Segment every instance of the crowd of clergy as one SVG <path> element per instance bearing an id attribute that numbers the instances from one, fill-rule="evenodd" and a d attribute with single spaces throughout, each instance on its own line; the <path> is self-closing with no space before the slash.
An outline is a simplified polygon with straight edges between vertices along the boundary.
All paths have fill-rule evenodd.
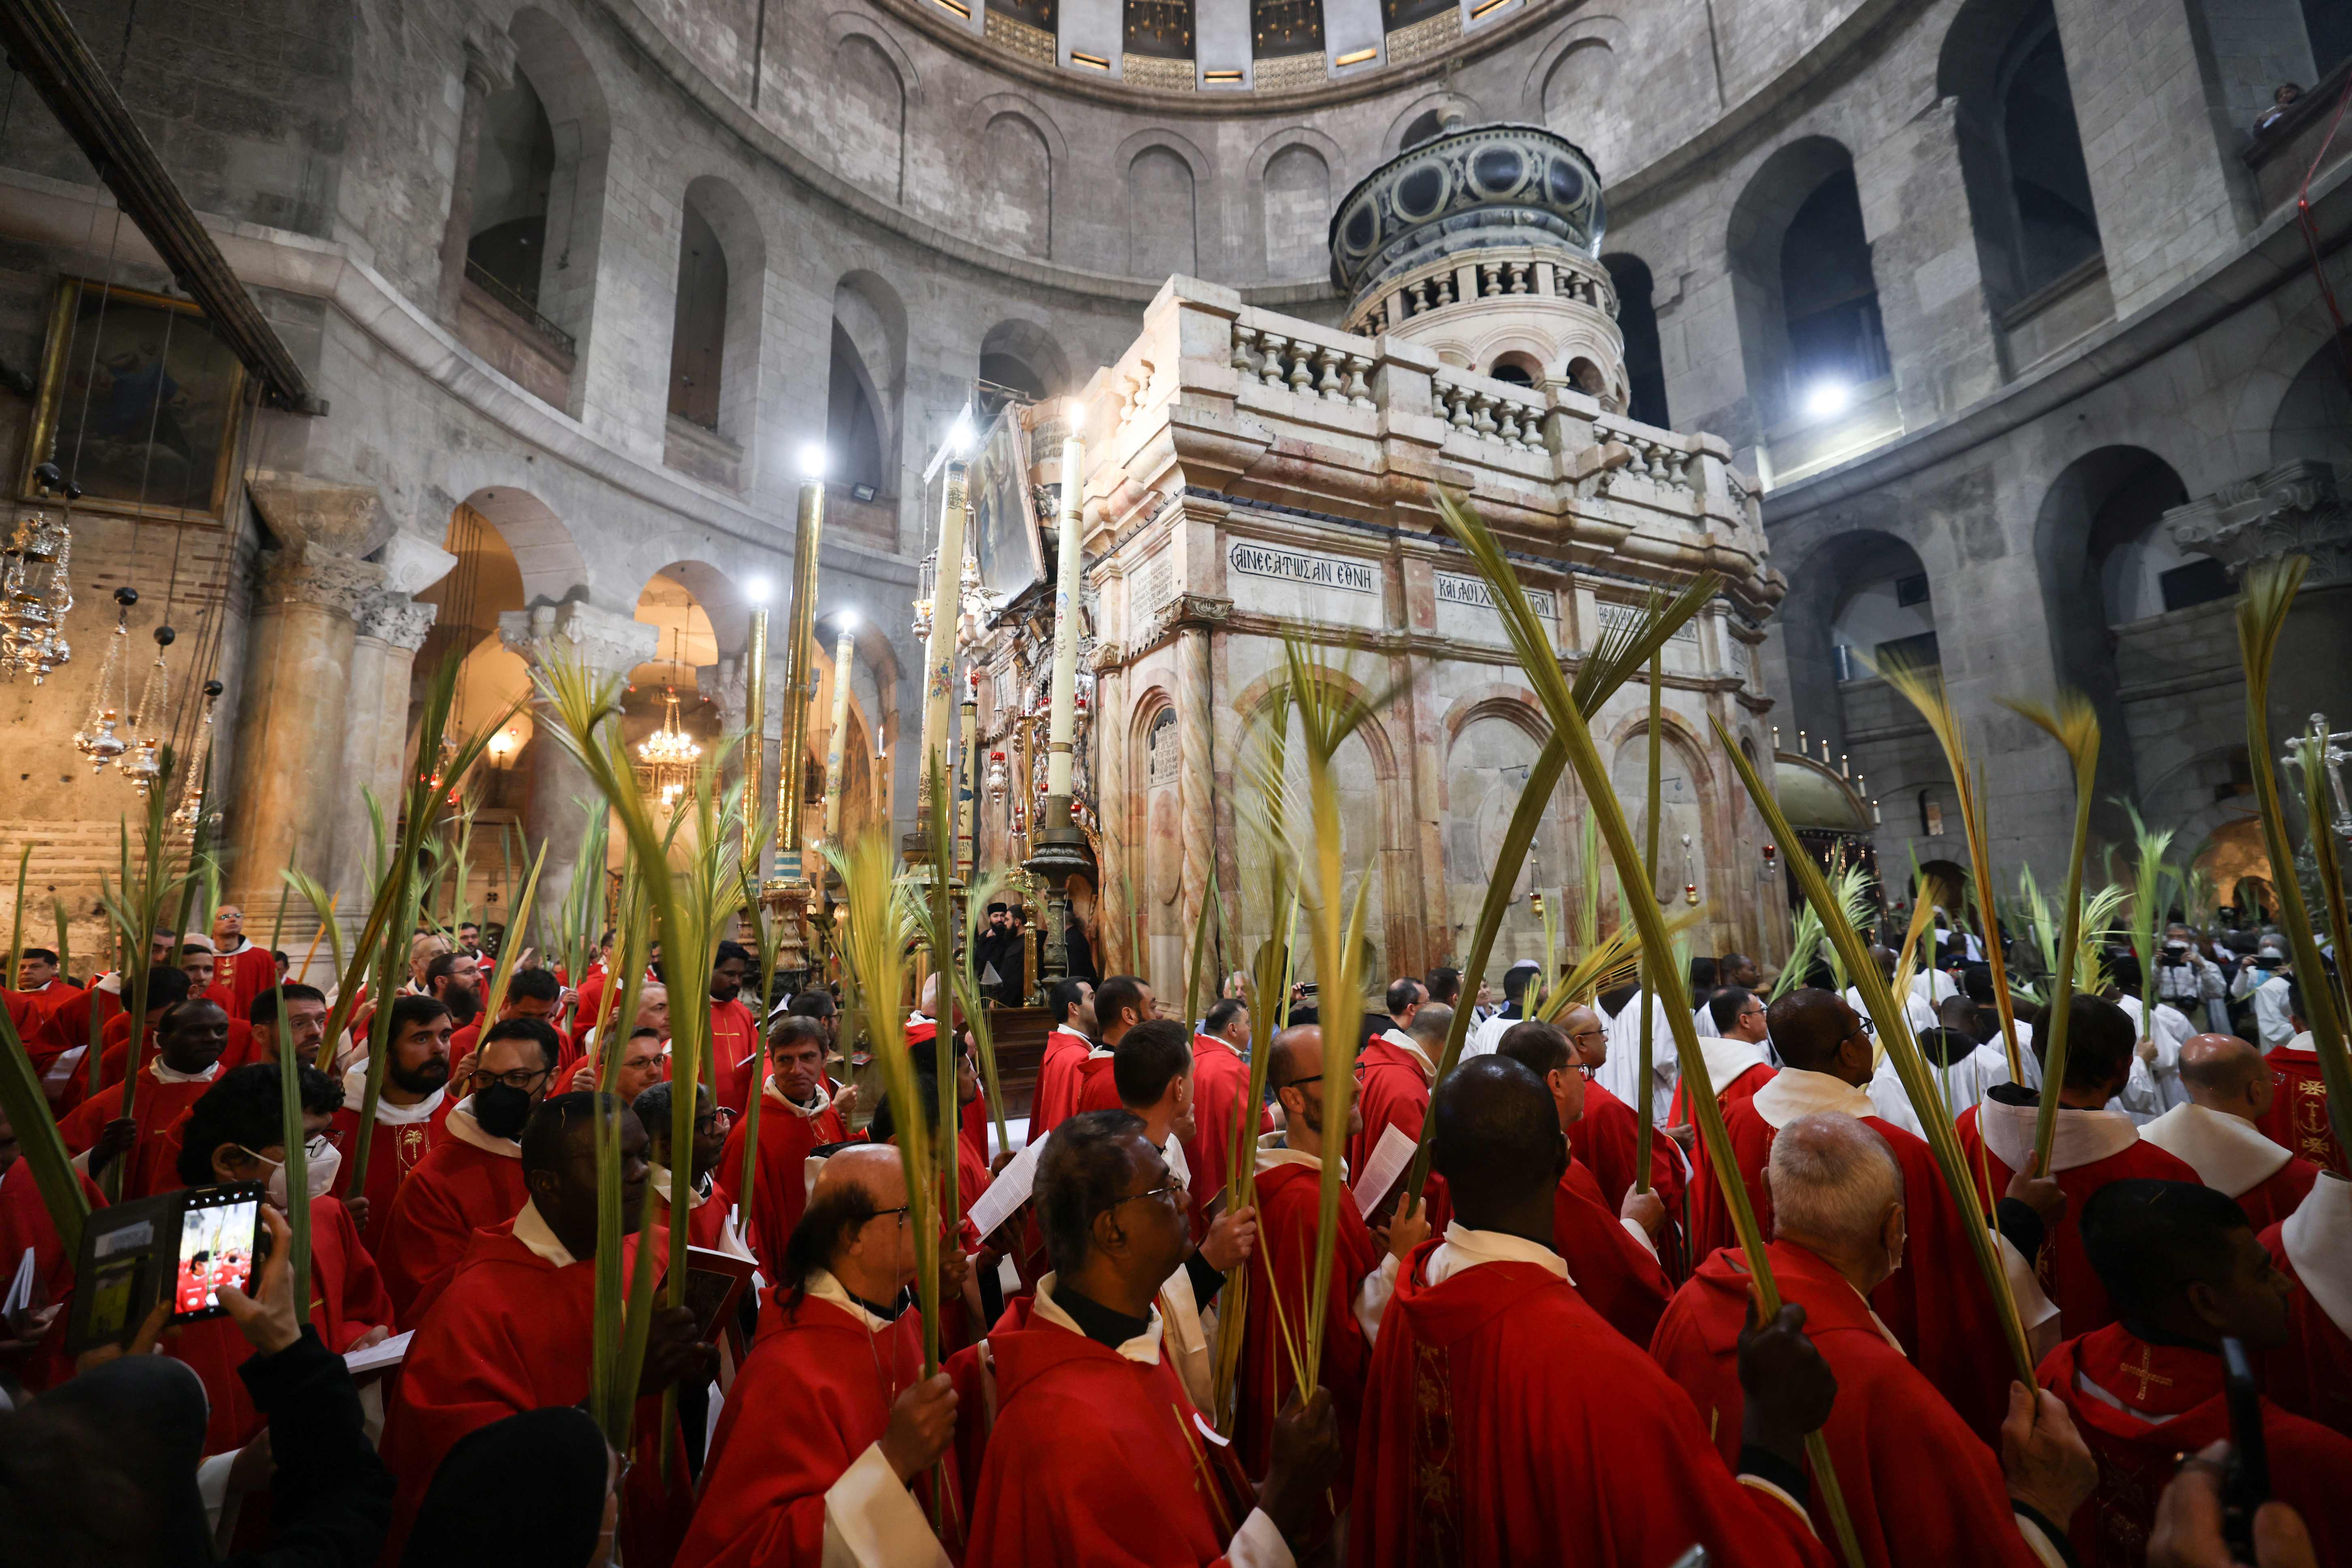
<path id="1" fill-rule="evenodd" d="M 961 1019 L 922 994 L 906 1028 L 922 1068 L 950 1030 L 955 1081 L 917 1077 L 919 1105 L 862 1104 L 836 996 L 824 988 L 761 999 L 752 954 L 727 942 L 709 974 L 645 975 L 617 1051 L 592 1037 L 622 976 L 518 967 L 495 1017 L 479 1016 L 489 961 L 467 941 L 420 934 L 390 1014 L 363 1185 L 352 1190 L 373 1005 L 328 1049 L 329 1000 L 247 940 L 233 906 L 208 932 L 158 933 L 142 1049 L 116 974 L 78 986 L 35 950 L 5 1004 L 93 1206 L 187 1187 L 262 1184 L 270 1259 L 220 1316 L 75 1358 L 65 1348 L 76 1274 L 11 1128 L 0 1131 L 0 1568 L 169 1563 L 666 1568 L 1604 1564 L 2352 1568 L 2352 1188 L 2301 1010 L 2301 978 L 2270 943 L 2242 956 L 2182 927 L 2168 932 L 2153 987 L 2125 956 L 2070 1007 L 2063 1081 L 2041 1076 L 2049 1021 L 2021 996 L 2011 1036 L 1964 937 L 1900 997 L 1939 1091 L 1928 1107 L 1905 1094 L 1854 990 L 1766 982 L 1744 956 L 1694 962 L 1688 995 L 1735 1172 L 1712 1168 L 1663 998 L 1631 985 L 1541 1017 L 1542 973 L 1519 963 L 1491 995 L 1444 969 L 1371 996 L 1348 1086 L 1305 992 L 1259 1032 L 1239 984 L 1188 1019 L 1132 976 L 1057 982 L 1029 1114 L 999 1122 Z M 601 1108 L 618 1102 L 626 1255 L 686 1225 L 694 1247 L 740 1259 L 751 1282 L 734 1310 L 653 1312 L 630 1447 L 616 1453 L 592 1417 Z M 961 1226 L 920 1249 L 895 1131 L 954 1097 Z M 310 1300 L 295 1302 L 287 1268 L 285 1044 L 298 1069 L 310 1208 Z M 713 1047 L 688 1148 L 674 1147 L 668 1024 L 679 1007 L 708 1007 Z M 2263 1502 L 2245 1523 L 2223 1341 L 2248 1348 L 2260 1376 Z M 1993 1237 L 1977 1237 L 1922 1132 L 1951 1118 Z M 1765 1321 L 1725 1189 L 1753 1205 L 1782 1306 Z M 1981 1252 L 1997 1254 L 2039 1370 L 2022 1382 Z M 1240 1298 L 1239 1357 L 1221 1373 L 1220 1310 Z M 1459 1067 L 1437 1081 L 1459 1007 L 1474 1010 Z M 915 1276 L 935 1256 L 939 1321 L 923 1324 Z M 1226 1203 L 1234 1155 L 1255 1160 L 1254 1202 Z M 1428 1178 L 1415 1192 L 1399 1158 L 1427 1129 Z M 2035 1170 L 2036 1115 L 2056 1095 L 2049 1168 Z M 1265 1040 L 1262 1101 L 1251 1104 L 1253 1037 Z M 1300 1353 L 1320 1286 L 1320 1355 Z"/>

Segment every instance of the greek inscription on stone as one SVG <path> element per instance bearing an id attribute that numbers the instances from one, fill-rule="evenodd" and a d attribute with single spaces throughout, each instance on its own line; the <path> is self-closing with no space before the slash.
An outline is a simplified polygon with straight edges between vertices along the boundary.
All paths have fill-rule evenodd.
<path id="1" fill-rule="evenodd" d="M 1494 603 L 1486 584 L 1477 577 L 1455 574 L 1437 573 L 1435 576 L 1436 599 L 1440 604 L 1451 603 L 1484 609 L 1494 609 Z M 1541 619 L 1557 621 L 1558 617 L 1557 597 L 1551 590 L 1528 587 L 1522 584 L 1522 590 L 1535 614 Z"/>
<path id="2" fill-rule="evenodd" d="M 1641 618 L 1642 612 L 1635 606 L 1602 602 L 1598 606 L 1600 622 L 1603 628 L 1612 630 L 1633 624 Z M 1686 621 L 1670 636 L 1668 641 L 1686 644 L 1696 647 L 1698 641 L 1696 621 Z"/>
<path id="3" fill-rule="evenodd" d="M 1378 594 L 1380 585 L 1379 567 L 1362 562 L 1275 549 L 1236 540 L 1229 545 L 1229 569 L 1247 574 L 1368 595 Z"/>

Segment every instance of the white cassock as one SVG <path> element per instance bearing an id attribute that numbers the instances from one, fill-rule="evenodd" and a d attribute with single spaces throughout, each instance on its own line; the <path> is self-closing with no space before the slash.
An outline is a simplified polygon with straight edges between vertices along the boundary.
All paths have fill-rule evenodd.
<path id="1" fill-rule="evenodd" d="M 1674 1091 L 1680 1073 L 1671 1019 L 1663 1000 L 1643 990 L 1628 1000 L 1621 1013 L 1605 1023 L 1610 1040 L 1608 1059 L 1596 1078 L 1602 1086 L 1635 1110 L 1647 1106 L 1654 1124 L 1664 1125 L 1670 1114 Z M 1652 1016 L 1652 1075 L 1648 1085 L 1638 1084 L 1642 1009 L 1647 1005 Z"/>
<path id="2" fill-rule="evenodd" d="M 1915 1038 L 1925 1030 L 1938 1026 L 1938 1016 L 1935 1005 L 1918 992 L 1915 979 L 1914 986 L 1904 997 L 1906 1016 Z M 1868 1017 L 1869 1014 L 1858 987 L 1849 986 L 1843 996 L 1858 1016 Z"/>
<path id="3" fill-rule="evenodd" d="M 2116 1003 L 2131 1017 L 2137 1036 L 2153 1038 L 2157 1049 L 2153 1066 L 2134 1054 L 2129 1079 L 2120 1098 L 2124 1110 L 2142 1126 L 2175 1107 L 2189 1102 L 2180 1080 L 2179 1065 L 2180 1049 L 2197 1030 L 2186 1014 L 2160 999 L 2156 1005 L 2153 1033 L 2142 1026 L 2139 997 L 2125 994 Z"/>
<path id="4" fill-rule="evenodd" d="M 1968 1056 L 1946 1068 L 1929 1067 L 1945 1103 L 1944 1110 L 1954 1124 L 1962 1113 L 1983 1100 L 1986 1090 L 1994 1085 L 2010 1081 L 2006 1055 L 1998 1038 L 1979 1046 Z M 1882 1060 L 1868 1089 L 1879 1116 L 1925 1138 L 1924 1118 L 1916 1113 L 1890 1058 Z"/>

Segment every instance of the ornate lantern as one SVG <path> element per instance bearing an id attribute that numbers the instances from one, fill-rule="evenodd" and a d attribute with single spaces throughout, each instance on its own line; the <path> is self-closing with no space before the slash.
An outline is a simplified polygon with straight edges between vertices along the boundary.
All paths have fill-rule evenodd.
<path id="1" fill-rule="evenodd" d="M 127 585 L 115 590 L 113 595 L 119 606 L 118 622 L 109 637 L 108 648 L 93 694 L 90 711 L 73 738 L 76 748 L 90 761 L 95 773 L 123 754 L 128 744 L 117 731 L 129 706 L 128 677 L 123 651 L 128 639 L 127 613 L 139 598 L 137 590 Z"/>
<path id="2" fill-rule="evenodd" d="M 37 510 L 22 515 L 5 550 L 0 552 L 0 673 L 30 672 L 37 686 L 58 666 L 69 660 L 72 651 L 63 634 L 65 616 L 73 605 L 69 581 L 70 532 L 62 518 Z"/>
<path id="3" fill-rule="evenodd" d="M 686 790 L 686 781 L 702 751 L 684 731 L 679 721 L 678 701 L 673 686 L 666 688 L 665 713 L 661 727 L 639 745 L 640 759 L 651 769 L 660 808 L 665 816 L 674 813 Z"/>
<path id="4" fill-rule="evenodd" d="M 203 686 L 205 706 L 193 763 L 184 772 L 179 803 L 171 818 L 177 826 L 194 830 L 203 815 L 205 777 L 212 748 L 214 716 L 217 698 L 226 690 L 219 679 L 210 679 Z"/>
<path id="5" fill-rule="evenodd" d="M 152 633 L 157 650 L 130 723 L 130 748 L 119 763 L 120 772 L 134 781 L 142 799 L 146 797 L 162 773 L 161 750 L 169 721 L 169 680 L 165 651 L 176 638 L 175 629 L 167 625 L 159 625 Z"/>

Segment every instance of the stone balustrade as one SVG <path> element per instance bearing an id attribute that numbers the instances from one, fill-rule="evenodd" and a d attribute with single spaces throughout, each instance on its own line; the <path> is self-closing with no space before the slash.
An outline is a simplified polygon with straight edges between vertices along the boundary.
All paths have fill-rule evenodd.
<path id="1" fill-rule="evenodd" d="M 1607 270 L 1595 262 L 1554 246 L 1485 249 L 1435 259 L 1402 273 L 1351 309 L 1342 323 L 1349 331 L 1366 338 L 1462 304 L 1517 297 L 1560 301 L 1597 310 L 1613 322 L 1619 308 L 1614 287 Z"/>

